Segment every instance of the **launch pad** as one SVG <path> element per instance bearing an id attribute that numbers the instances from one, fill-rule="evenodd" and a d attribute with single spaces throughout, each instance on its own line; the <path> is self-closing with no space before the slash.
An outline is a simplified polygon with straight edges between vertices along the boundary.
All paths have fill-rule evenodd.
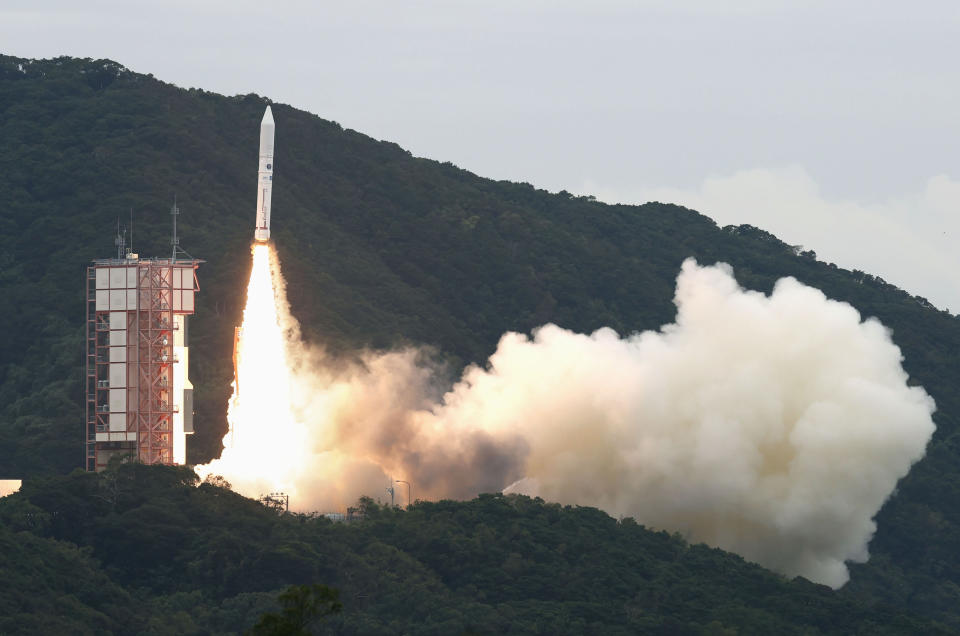
<path id="1" fill-rule="evenodd" d="M 195 312 L 195 296 L 199 289 L 195 271 L 202 261 L 193 258 L 180 249 L 175 225 L 179 211 L 175 201 L 171 211 L 173 226 L 171 258 L 141 258 L 126 247 L 126 236 L 118 229 L 116 258 L 95 260 L 87 269 L 86 286 L 85 467 L 89 472 L 103 470 L 114 457 L 128 457 L 145 464 L 183 464 L 186 460 L 186 435 L 193 433 L 193 388 L 188 377 L 189 339 L 186 319 Z M 274 124 L 271 108 L 267 105 L 260 125 L 257 204 L 254 239 L 257 244 L 269 243 L 273 172 Z M 235 341 L 235 376 L 237 365 Z"/>
<path id="2" fill-rule="evenodd" d="M 186 458 L 186 435 L 193 432 L 192 385 L 187 376 L 189 349 L 187 317 L 195 312 L 195 295 L 199 290 L 195 273 L 200 261 L 196 259 L 164 258 L 139 259 L 132 253 L 122 258 L 96 260 L 87 270 L 86 369 L 86 445 L 85 466 L 88 471 L 102 470 L 114 455 L 130 455 L 145 464 L 183 464 Z"/>

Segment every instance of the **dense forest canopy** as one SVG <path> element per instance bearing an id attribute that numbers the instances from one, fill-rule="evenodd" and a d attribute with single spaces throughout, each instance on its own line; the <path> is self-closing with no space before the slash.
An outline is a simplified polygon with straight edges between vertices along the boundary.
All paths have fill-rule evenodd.
<path id="1" fill-rule="evenodd" d="M 323 581 L 339 590 L 344 609 L 322 626 L 340 634 L 653 634 L 848 634 L 949 633 L 945 627 L 891 605 L 872 607 L 801 579 L 789 581 L 726 552 L 684 542 L 679 536 L 647 529 L 628 518 L 618 521 L 595 509 L 566 507 L 520 496 L 484 495 L 470 502 L 423 502 L 402 511 L 361 500 L 360 521 L 336 524 L 322 517 L 282 514 L 211 483 L 198 484 L 190 469 L 125 465 L 101 474 L 78 473 L 30 481 L 20 494 L 0 501 L 0 629 L 4 633 L 62 633 L 105 632 L 155 634 L 239 633 L 276 608 L 276 598 L 286 585 Z"/>
<path id="2" fill-rule="evenodd" d="M 790 275 L 883 321 L 904 353 L 906 371 L 935 398 L 937 431 L 925 459 L 916 465 L 880 513 L 869 564 L 855 567 L 841 602 L 899 608 L 960 628 L 960 477 L 958 450 L 960 320 L 866 273 L 841 269 L 752 226 L 721 227 L 697 212 L 661 202 L 635 206 L 602 204 L 588 197 L 542 191 L 527 184 L 487 180 L 446 163 L 413 157 L 395 144 L 378 141 L 284 104 L 272 104 L 277 126 L 273 232 L 286 275 L 291 306 L 308 340 L 337 352 L 414 343 L 434 346 L 456 367 L 486 359 L 505 330 L 524 331 L 548 322 L 585 333 L 607 325 L 623 334 L 659 327 L 673 318 L 673 281 L 684 258 L 731 263 L 742 286 L 768 292 L 779 277 Z M 190 460 L 199 463 L 219 454 L 231 377 L 233 326 L 238 323 L 248 271 L 258 124 L 267 99 L 254 95 L 229 97 L 175 87 L 108 61 L 65 58 L 37 61 L 0 56 L 0 233 L 9 238 L 0 248 L 0 294 L 9 310 L 0 314 L 0 407 L 0 476 L 52 479 L 78 466 L 82 456 L 82 352 L 83 272 L 90 259 L 112 255 L 115 223 L 134 212 L 136 252 L 161 256 L 169 251 L 169 208 L 175 195 L 181 207 L 181 245 L 206 262 L 199 271 L 201 291 L 192 330 L 191 377 L 196 387 L 197 433 L 190 441 Z M 63 556 L 64 566 L 127 584 L 103 554 L 105 573 L 84 554 Z M 404 560 L 404 556 L 385 547 L 377 558 Z M 39 533 L 43 541 L 89 540 Z M 62 542 L 36 549 L 68 550 Z M 477 591 L 496 583 L 473 581 Z"/>

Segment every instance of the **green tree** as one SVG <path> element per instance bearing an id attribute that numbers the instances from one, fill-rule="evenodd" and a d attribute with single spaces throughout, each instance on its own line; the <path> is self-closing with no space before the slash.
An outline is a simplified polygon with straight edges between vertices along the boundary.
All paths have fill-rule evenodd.
<path id="1" fill-rule="evenodd" d="M 248 634 L 256 636 L 295 636 L 311 633 L 310 626 L 328 616 L 339 613 L 343 608 L 339 600 L 339 590 L 324 585 L 315 584 L 311 585 L 292 585 L 277 598 L 282 607 L 281 613 L 271 612 L 263 614 Z"/>

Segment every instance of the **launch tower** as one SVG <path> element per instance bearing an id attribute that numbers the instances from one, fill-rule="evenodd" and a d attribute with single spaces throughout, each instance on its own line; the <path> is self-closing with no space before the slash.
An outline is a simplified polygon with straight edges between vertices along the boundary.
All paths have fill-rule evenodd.
<path id="1" fill-rule="evenodd" d="M 88 471 L 101 471 L 114 455 L 129 455 L 137 461 L 148 464 L 184 464 L 186 457 L 186 435 L 193 432 L 192 385 L 187 376 L 189 353 L 188 316 L 194 313 L 195 296 L 199 289 L 195 271 L 202 261 L 191 258 L 179 258 L 175 234 L 172 258 L 139 258 L 137 254 L 126 252 L 118 236 L 118 258 L 96 260 L 87 268 L 86 355 L 86 439 L 85 466 Z M 174 219 L 178 211 L 174 205 Z"/>

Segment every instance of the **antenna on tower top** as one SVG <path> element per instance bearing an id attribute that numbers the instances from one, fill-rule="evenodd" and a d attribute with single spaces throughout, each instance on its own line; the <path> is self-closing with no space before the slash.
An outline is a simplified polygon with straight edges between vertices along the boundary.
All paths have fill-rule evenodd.
<path id="1" fill-rule="evenodd" d="M 192 259 L 193 257 L 186 251 L 179 247 L 179 238 L 177 232 L 177 218 L 180 212 L 176 202 L 176 194 L 171 208 L 172 226 L 172 232 L 171 241 L 172 253 L 171 260 L 176 260 L 178 252 Z"/>
<path id="2" fill-rule="evenodd" d="M 177 251 L 179 247 L 179 239 L 177 233 L 177 217 L 179 214 L 179 208 L 178 208 L 175 194 L 173 204 L 171 208 L 172 226 L 172 234 L 171 238 L 172 254 L 171 259 L 176 261 Z"/>
<path id="3" fill-rule="evenodd" d="M 117 249 L 117 259 L 120 259 L 124 258 L 126 252 L 125 248 L 126 242 L 126 231 L 125 227 L 121 232 L 121 228 L 118 216 L 117 221 L 117 227 L 115 239 L 115 245 Z"/>

